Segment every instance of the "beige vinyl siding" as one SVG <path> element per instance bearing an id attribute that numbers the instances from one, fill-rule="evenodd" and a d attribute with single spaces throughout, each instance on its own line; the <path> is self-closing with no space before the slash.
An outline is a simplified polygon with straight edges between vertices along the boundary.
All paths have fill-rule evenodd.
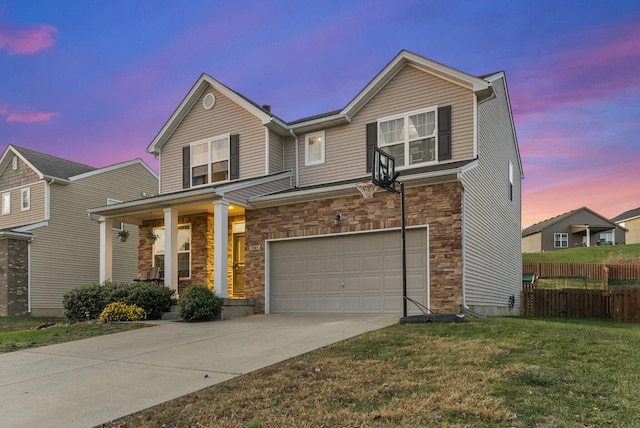
<path id="1" fill-rule="evenodd" d="M 464 278 L 466 290 L 466 303 L 474 310 L 491 314 L 493 310 L 498 314 L 508 313 L 509 296 L 515 296 L 516 306 L 520 306 L 521 271 L 521 172 L 510 120 L 510 114 L 503 82 L 499 80 L 493 83 L 496 97 L 479 105 L 478 162 L 476 167 L 463 174 L 462 181 L 464 188 L 463 205 L 464 251 Z M 509 160 L 513 166 L 513 202 L 509 197 Z"/>
<path id="2" fill-rule="evenodd" d="M 107 198 L 125 201 L 141 198 L 141 192 L 154 193 L 157 189 L 157 181 L 153 175 L 139 163 L 110 171 L 107 171 L 76 180 L 66 186 L 52 184 L 50 188 L 51 202 L 51 218 L 48 225 L 31 231 L 35 235 L 30 250 L 31 279 L 31 302 L 34 313 L 48 313 L 50 309 L 62 308 L 62 298 L 65 293 L 73 288 L 99 282 L 99 223 L 89 218 L 86 209 L 107 205 Z M 116 241 L 117 232 L 114 231 L 113 254 L 113 280 L 118 281 L 130 281 L 137 277 L 137 226 L 125 225 L 131 234 L 127 243 Z"/>
<path id="3" fill-rule="evenodd" d="M 626 244 L 635 244 L 640 243 L 640 218 L 636 218 L 634 219 L 625 221 L 623 227 L 627 228 L 629 232 L 626 232 L 625 240 Z"/>
<path id="4" fill-rule="evenodd" d="M 300 177 L 302 187 L 330 181 L 336 181 L 361 177 L 366 175 L 366 124 L 381 118 L 433 106 L 441 106 L 452 105 L 452 158 L 449 162 L 471 159 L 474 155 L 474 95 L 472 90 L 417 69 L 412 66 L 406 66 L 381 89 L 352 119 L 350 124 L 324 130 L 326 134 L 325 164 L 304 167 L 304 135 L 300 135 L 299 161 L 301 166 Z M 287 150 L 295 147 L 287 145 Z"/>
<path id="5" fill-rule="evenodd" d="M 187 146 L 194 142 L 208 138 L 226 134 L 239 134 L 240 144 L 240 180 L 265 175 L 265 129 L 260 120 L 252 114 L 221 93 L 209 88 L 195 103 L 161 150 L 160 162 L 161 178 L 160 192 L 165 193 L 182 190 L 182 159 L 183 147 Z M 204 110 L 202 100 L 207 93 L 214 93 L 216 97 L 215 106 L 210 110 Z"/>
<path id="6" fill-rule="evenodd" d="M 534 234 L 523 237 L 521 245 L 523 253 L 527 253 L 540 252 L 542 247 L 542 233 L 539 232 Z"/>
<path id="7" fill-rule="evenodd" d="M 46 220 L 46 198 L 45 189 L 47 184 L 43 181 L 36 181 L 24 186 L 1 191 L 0 194 L 11 193 L 11 212 L 7 215 L 0 215 L 0 229 L 13 228 L 40 222 Z M 30 188 L 30 210 L 21 211 L 21 191 L 26 188 Z"/>
<path id="8" fill-rule="evenodd" d="M 284 170 L 284 137 L 279 136 L 272 132 L 269 132 L 269 174 L 274 173 L 280 172 Z"/>
<path id="9" fill-rule="evenodd" d="M 295 139 L 292 137 L 285 137 L 283 146 L 284 150 L 283 158 L 284 162 L 283 169 L 293 171 L 294 177 L 294 184 L 295 182 L 296 165 L 295 158 Z M 304 138 L 304 134 L 300 139 L 303 140 Z M 301 141 L 297 144 L 302 144 Z"/>

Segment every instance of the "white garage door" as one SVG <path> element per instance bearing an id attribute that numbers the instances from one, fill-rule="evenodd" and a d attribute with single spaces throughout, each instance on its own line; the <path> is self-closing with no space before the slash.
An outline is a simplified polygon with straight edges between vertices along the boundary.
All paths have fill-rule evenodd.
<path id="1" fill-rule="evenodd" d="M 327 237 L 276 241 L 269 243 L 270 286 L 270 313 L 387 313 L 402 314 L 402 264 L 401 231 L 374 232 Z M 407 295 L 425 305 L 428 273 L 428 229 L 407 230 Z M 413 305 L 408 304 L 409 313 L 420 313 Z"/>

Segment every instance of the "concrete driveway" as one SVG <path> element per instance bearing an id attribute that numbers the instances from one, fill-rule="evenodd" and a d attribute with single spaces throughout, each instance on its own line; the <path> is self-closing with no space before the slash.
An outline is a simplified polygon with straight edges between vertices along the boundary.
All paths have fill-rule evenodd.
<path id="1" fill-rule="evenodd" d="M 239 319 L 194 324 L 168 321 L 153 322 L 153 327 L 0 355 L 0 425 L 10 427 L 92 427 L 229 379 L 351 337 L 396 323 L 399 316 L 337 315 L 258 315 Z"/>

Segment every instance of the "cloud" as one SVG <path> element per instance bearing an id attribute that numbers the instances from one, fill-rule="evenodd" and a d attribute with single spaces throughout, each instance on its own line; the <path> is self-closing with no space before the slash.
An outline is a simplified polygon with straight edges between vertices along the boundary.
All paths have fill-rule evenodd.
<path id="1" fill-rule="evenodd" d="M 42 25 L 26 28 L 12 28 L 5 24 L 0 24 L 0 50 L 5 50 L 12 55 L 18 55 L 31 54 L 51 47 L 55 42 L 53 36 L 59 32 L 56 27 L 49 25 Z"/>
<path id="2" fill-rule="evenodd" d="M 48 122 L 52 120 L 56 117 L 60 116 L 60 113 L 54 112 L 33 112 L 21 110 L 6 104 L 0 104 L 0 116 L 4 116 L 7 123 L 26 123 L 30 124 L 35 123 Z"/>

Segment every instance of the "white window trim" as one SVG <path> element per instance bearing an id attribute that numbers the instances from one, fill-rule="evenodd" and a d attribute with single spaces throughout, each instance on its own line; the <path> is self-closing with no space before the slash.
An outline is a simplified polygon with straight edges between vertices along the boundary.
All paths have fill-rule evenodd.
<path id="1" fill-rule="evenodd" d="M 383 122 L 404 118 L 404 151 L 405 165 L 395 167 L 396 170 L 402 170 L 436 164 L 438 163 L 438 105 L 435 105 L 424 108 L 381 118 L 377 120 L 378 147 L 383 149 L 386 145 L 380 145 L 380 124 Z M 408 130 L 409 116 L 426 113 L 432 111 L 435 113 L 435 127 L 434 131 L 435 145 L 435 155 L 433 161 L 427 161 L 413 164 L 409 164 L 408 161 L 410 159 L 409 140 Z M 387 144 L 391 146 L 395 144 Z"/>
<path id="2" fill-rule="evenodd" d="M 15 172 L 18 168 L 18 160 L 17 156 L 13 156 L 12 161 L 12 168 Z"/>
<path id="3" fill-rule="evenodd" d="M 25 188 L 21 189 L 20 196 L 21 194 L 20 203 L 21 211 L 29 211 L 31 207 L 31 202 L 30 187 Z M 25 199 L 26 199 L 28 203 L 26 207 L 25 206 Z"/>
<path id="4" fill-rule="evenodd" d="M 305 134 L 305 166 L 309 166 L 321 164 L 325 163 L 326 138 L 326 135 L 325 130 L 313 133 Z M 316 138 L 320 137 L 321 141 L 320 160 L 311 161 L 309 158 L 310 153 L 309 152 L 309 138 Z"/>
<path id="5" fill-rule="evenodd" d="M 228 179 L 214 182 L 210 181 L 208 183 L 193 185 L 193 170 L 194 166 L 191 162 L 191 157 L 190 159 L 189 166 L 190 186 L 193 188 L 208 186 L 214 184 L 218 184 L 230 182 L 230 178 L 231 148 L 231 134 L 227 133 L 200 140 L 190 143 L 190 158 L 192 154 L 193 147 L 206 143 L 207 145 L 207 157 L 208 155 L 207 170 L 208 178 L 211 179 L 212 175 L 211 166 L 212 162 L 211 155 L 211 142 L 217 140 L 226 138 L 228 147 L 227 170 L 227 178 Z M 203 165 L 201 163 L 195 166 Z"/>
<path id="6" fill-rule="evenodd" d="M 508 169 L 509 177 L 509 193 L 510 201 L 514 201 L 514 189 L 513 168 L 513 164 L 510 159 L 509 162 L 509 166 L 508 164 L 509 170 Z"/>
<path id="7" fill-rule="evenodd" d="M 185 277 L 179 277 L 179 280 L 187 280 L 191 279 L 192 267 L 192 251 L 191 253 L 192 245 L 192 227 L 191 223 L 182 223 L 177 225 L 178 229 L 182 226 L 188 226 L 189 228 L 190 239 L 189 244 L 189 250 L 177 250 L 176 258 L 178 254 L 189 254 L 189 275 Z M 155 258 L 156 254 L 165 256 L 165 264 L 166 262 L 166 256 L 164 252 L 164 247 L 162 253 L 156 253 L 155 249 L 158 241 L 155 241 L 152 247 L 152 267 L 156 267 L 155 264 Z M 159 227 L 153 227 L 153 233 L 156 234 L 158 230 L 165 230 L 164 226 Z"/>
<path id="8" fill-rule="evenodd" d="M 2 194 L 2 215 L 7 215 L 11 214 L 11 194 L 10 192 L 6 192 Z"/>
<path id="9" fill-rule="evenodd" d="M 554 233 L 554 248 L 568 248 L 568 233 Z M 559 245 L 555 244 L 559 241 L 561 245 Z M 562 244 L 564 241 L 566 244 L 564 247 Z M 557 239 L 558 235 L 560 235 L 560 239 Z M 562 239 L 564 237 L 567 239 Z"/>

